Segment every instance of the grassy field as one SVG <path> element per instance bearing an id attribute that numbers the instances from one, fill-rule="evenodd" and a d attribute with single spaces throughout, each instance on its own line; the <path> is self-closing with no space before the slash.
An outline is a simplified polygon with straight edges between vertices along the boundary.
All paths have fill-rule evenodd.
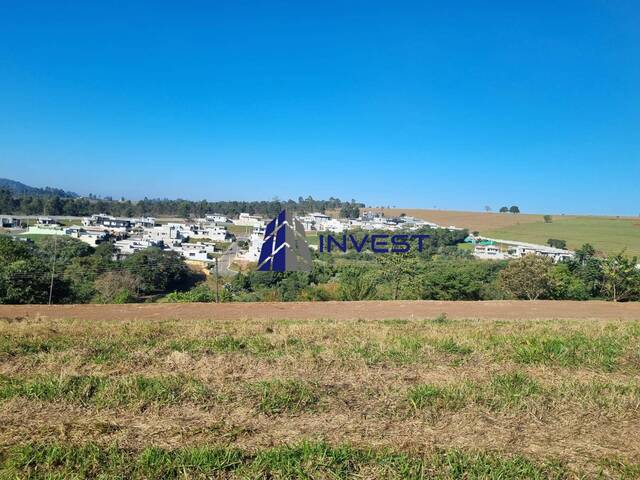
<path id="1" fill-rule="evenodd" d="M 602 217 L 587 217 L 567 218 L 561 217 L 554 217 L 552 223 L 537 222 L 533 223 L 522 223 L 503 228 L 485 231 L 481 233 L 489 237 L 545 244 L 549 238 L 561 239 L 567 241 L 568 248 L 573 249 L 580 247 L 584 243 L 590 243 L 599 251 L 606 254 L 614 254 L 626 249 L 626 254 L 640 256 L 640 219 L 631 220 Z"/>
<path id="2" fill-rule="evenodd" d="M 480 212 L 465 212 L 438 210 L 400 209 L 384 209 L 385 216 L 393 216 L 403 213 L 437 223 L 444 226 L 452 225 L 467 228 L 471 231 L 478 231 L 484 236 L 535 243 L 545 244 L 549 238 L 566 240 L 569 248 L 574 249 L 585 243 L 591 243 L 603 254 L 615 254 L 626 248 L 627 255 L 640 255 L 640 217 L 630 217 L 581 216 L 569 215 L 552 215 L 552 223 L 545 223 L 543 214 L 508 214 Z"/>
<path id="3" fill-rule="evenodd" d="M 234 320 L 149 320 L 109 321 L 0 319 L 0 478 L 470 478 L 639 478 L 640 466 L 640 387 L 637 374 L 640 364 L 640 321 L 537 320 L 533 321 L 456 320 L 441 316 L 432 319 L 370 321 Z"/>

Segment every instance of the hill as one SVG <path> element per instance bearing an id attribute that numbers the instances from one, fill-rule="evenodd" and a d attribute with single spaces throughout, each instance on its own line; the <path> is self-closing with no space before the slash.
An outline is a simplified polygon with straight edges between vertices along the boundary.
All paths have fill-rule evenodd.
<path id="1" fill-rule="evenodd" d="M 56 196 L 68 198 L 74 198 L 79 196 L 76 193 L 63 190 L 58 188 L 48 187 L 41 188 L 30 186 L 14 180 L 4 178 L 0 178 L 0 189 L 8 190 L 16 195 L 48 196 Z"/>
<path id="2" fill-rule="evenodd" d="M 543 214 L 516 214 L 484 212 L 472 212 L 418 209 L 397 209 L 384 209 L 385 216 L 397 216 L 402 213 L 446 226 L 452 225 L 467 228 L 471 231 L 478 231 L 484 236 L 496 238 L 545 244 L 549 238 L 566 240 L 568 248 L 575 249 L 586 243 L 590 243 L 603 254 L 615 254 L 626 248 L 626 255 L 640 255 L 640 219 L 635 217 L 559 215 L 552 215 L 552 223 L 545 223 Z"/>

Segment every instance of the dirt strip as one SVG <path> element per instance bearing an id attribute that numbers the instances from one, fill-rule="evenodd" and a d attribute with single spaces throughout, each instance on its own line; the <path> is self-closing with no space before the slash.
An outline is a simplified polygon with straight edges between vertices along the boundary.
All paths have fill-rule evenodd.
<path id="1" fill-rule="evenodd" d="M 0 319 L 43 318 L 74 318 L 91 320 L 146 319 L 214 319 L 229 320 L 246 318 L 265 319 L 380 319 L 432 318 L 444 313 L 451 318 L 514 319 L 640 319 L 640 302 L 618 303 L 599 301 L 480 301 L 476 302 L 444 301 L 363 301 L 359 302 L 314 302 L 258 303 L 192 304 L 138 304 L 116 305 L 0 305 Z"/>

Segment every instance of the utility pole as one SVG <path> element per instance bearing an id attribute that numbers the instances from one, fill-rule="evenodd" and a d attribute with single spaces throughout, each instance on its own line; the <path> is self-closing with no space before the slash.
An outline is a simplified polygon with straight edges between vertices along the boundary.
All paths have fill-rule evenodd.
<path id="1" fill-rule="evenodd" d="M 218 263 L 218 259 L 216 256 L 215 261 L 215 265 L 216 285 L 216 303 L 218 303 L 220 302 L 219 295 L 219 278 Z"/>
<path id="2" fill-rule="evenodd" d="M 50 287 L 49 294 L 48 305 L 51 305 L 52 301 L 52 295 L 54 282 L 55 270 L 56 259 L 57 251 L 57 235 L 55 235 L 54 238 L 54 251 L 53 256 L 52 269 Z"/>

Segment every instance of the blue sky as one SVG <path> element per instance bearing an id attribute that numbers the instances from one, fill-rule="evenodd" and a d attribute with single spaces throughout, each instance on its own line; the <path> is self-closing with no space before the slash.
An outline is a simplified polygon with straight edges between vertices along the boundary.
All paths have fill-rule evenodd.
<path id="1" fill-rule="evenodd" d="M 492 2 L 260 1 L 204 2 L 29 2 L 0 0 L 0 175 L 37 186 L 56 186 L 86 194 L 224 200 L 338 196 L 375 205 L 473 210 L 515 204 L 527 212 L 639 214 L 640 206 L 640 6 L 637 1 Z"/>

